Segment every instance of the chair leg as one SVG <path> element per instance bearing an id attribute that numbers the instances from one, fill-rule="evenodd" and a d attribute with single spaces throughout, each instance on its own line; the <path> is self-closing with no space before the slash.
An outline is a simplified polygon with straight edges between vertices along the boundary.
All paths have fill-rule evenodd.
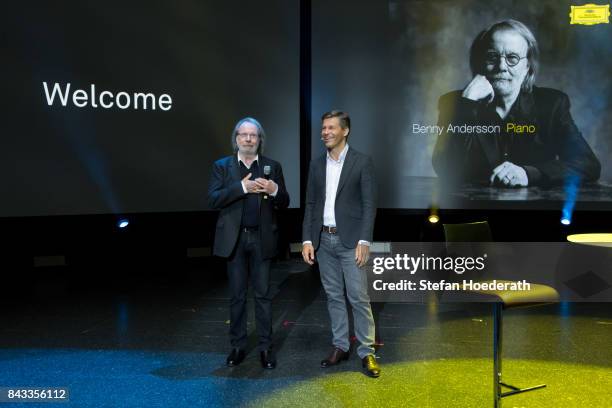
<path id="1" fill-rule="evenodd" d="M 503 316 L 502 314 L 503 304 L 495 301 L 493 312 L 493 347 L 494 369 L 493 383 L 494 391 L 494 408 L 500 408 L 502 395 L 501 388 L 501 380 L 502 362 L 501 358 L 502 350 L 502 342 Z"/>
<path id="2" fill-rule="evenodd" d="M 519 388 L 502 382 L 502 372 L 503 328 L 503 303 L 495 302 L 493 312 L 493 347 L 494 369 L 493 388 L 494 386 L 494 408 L 501 408 L 501 399 L 508 396 L 547 387 L 543 384 L 526 388 Z M 512 391 L 502 392 L 502 386 L 510 389 Z"/>

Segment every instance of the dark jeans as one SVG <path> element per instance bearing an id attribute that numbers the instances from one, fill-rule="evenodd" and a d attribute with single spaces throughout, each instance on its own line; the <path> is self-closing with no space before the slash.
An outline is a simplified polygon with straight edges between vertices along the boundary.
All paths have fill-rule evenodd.
<path id="1" fill-rule="evenodd" d="M 266 350 L 271 346 L 272 328 L 271 305 L 272 297 L 269 283 L 270 279 L 270 259 L 262 259 L 262 252 L 259 231 L 247 231 L 241 230 L 236 249 L 233 254 L 228 260 L 227 265 L 230 294 L 230 338 L 232 347 L 244 349 L 247 344 L 247 314 L 246 301 L 249 278 L 254 292 L 256 327 L 259 340 L 258 345 L 258 350 Z"/>

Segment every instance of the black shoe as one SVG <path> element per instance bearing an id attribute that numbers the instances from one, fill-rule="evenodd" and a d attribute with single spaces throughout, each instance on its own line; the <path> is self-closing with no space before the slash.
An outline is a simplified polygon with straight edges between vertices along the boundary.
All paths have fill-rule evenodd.
<path id="1" fill-rule="evenodd" d="M 349 356 L 349 352 L 346 352 L 336 347 L 335 347 L 329 356 L 325 359 L 321 361 L 321 367 L 324 368 L 338 364 L 342 361 L 348 360 Z"/>
<path id="2" fill-rule="evenodd" d="M 274 369 L 276 366 L 276 359 L 271 349 L 269 349 L 260 352 L 260 358 L 262 367 L 266 369 Z"/>
<path id="3" fill-rule="evenodd" d="M 226 365 L 229 367 L 233 367 L 239 365 L 245 358 L 246 354 L 244 350 L 237 348 L 233 348 L 226 360 Z"/>

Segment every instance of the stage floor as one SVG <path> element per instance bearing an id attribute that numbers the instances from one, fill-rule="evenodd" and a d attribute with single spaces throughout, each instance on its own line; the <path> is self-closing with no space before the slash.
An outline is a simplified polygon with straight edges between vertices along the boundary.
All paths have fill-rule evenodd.
<path id="1" fill-rule="evenodd" d="M 31 290 L 3 288 L 4 293 L 23 291 L 30 295 L 3 297 L 0 313 L 0 387 L 38 388 L 69 387 L 70 402 L 61 406 L 94 407 L 235 407 L 239 406 L 406 407 L 492 407 L 492 325 L 490 304 L 439 304 L 433 301 L 422 304 L 373 304 L 379 344 L 378 354 L 382 376 L 374 380 L 362 374 L 360 361 L 354 353 L 348 362 L 323 370 L 318 364 L 330 351 L 331 336 L 325 298 L 317 273 L 308 270 L 300 260 L 278 262 L 273 270 L 274 302 L 274 336 L 279 366 L 274 370 L 263 370 L 259 363 L 254 327 L 252 298 L 249 302 L 249 355 L 239 367 L 227 368 L 224 361 L 229 351 L 227 285 L 222 271 L 210 270 L 210 266 L 191 266 L 189 271 L 170 273 L 163 279 L 141 270 L 128 284 L 108 281 L 101 287 L 93 278 L 75 285 L 47 279 Z M 504 380 L 518 386 L 546 383 L 548 388 L 504 399 L 505 407 L 610 407 L 609 392 L 612 387 L 612 308 L 610 304 L 562 304 L 506 312 L 504 331 Z M 30 403 L 27 407 L 55 405 Z"/>

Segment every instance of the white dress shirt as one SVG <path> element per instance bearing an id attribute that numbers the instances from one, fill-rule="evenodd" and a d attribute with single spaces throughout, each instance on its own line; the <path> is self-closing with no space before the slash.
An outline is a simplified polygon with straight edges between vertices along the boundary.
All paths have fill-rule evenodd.
<path id="1" fill-rule="evenodd" d="M 327 152 L 326 169 L 326 189 L 324 210 L 323 219 L 323 226 L 334 227 L 336 226 L 335 212 L 335 203 L 338 186 L 344 162 L 349 148 L 347 143 L 339 155 L 338 160 L 333 159 L 329 151 Z"/>

